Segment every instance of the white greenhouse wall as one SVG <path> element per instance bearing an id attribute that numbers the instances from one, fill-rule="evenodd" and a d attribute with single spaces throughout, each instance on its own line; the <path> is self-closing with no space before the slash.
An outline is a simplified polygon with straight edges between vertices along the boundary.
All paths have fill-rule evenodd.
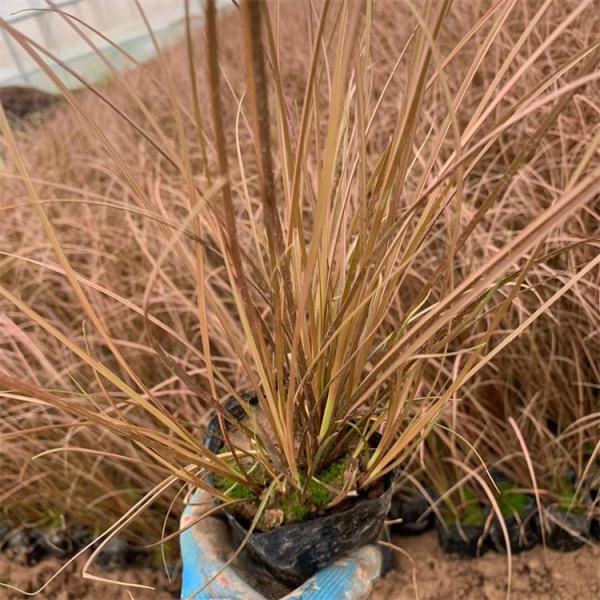
<path id="1" fill-rule="evenodd" d="M 97 81 L 107 76 L 109 71 L 89 46 L 61 16 L 52 12 L 26 9 L 43 9 L 49 7 L 44 0 L 0 0 L 0 17 L 91 81 Z M 133 0 L 53 0 L 58 7 L 100 31 L 140 61 L 146 61 L 154 56 L 154 48 L 141 16 Z M 3 28 L 0 32 L 0 86 L 26 85 L 53 92 L 54 86 L 23 48 Z M 168 44 L 183 34 L 184 0 L 140 0 L 141 5 L 160 44 Z M 106 42 L 88 30 L 87 34 L 117 68 L 125 68 L 132 65 Z M 45 60 L 69 87 L 75 88 L 81 85 L 49 58 Z M 190 12 L 199 23 L 203 11 L 204 0 L 190 0 Z M 221 0 L 220 5 L 225 5 L 227 0 Z"/>

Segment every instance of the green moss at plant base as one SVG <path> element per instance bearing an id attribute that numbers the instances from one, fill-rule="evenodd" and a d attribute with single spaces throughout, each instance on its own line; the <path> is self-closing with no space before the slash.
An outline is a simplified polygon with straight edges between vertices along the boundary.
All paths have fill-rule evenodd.
<path id="1" fill-rule="evenodd" d="M 215 477 L 214 483 L 216 488 L 224 493 L 232 500 L 252 499 L 255 496 L 250 488 L 231 479 L 226 477 L 221 476 L 219 477 Z"/>
<path id="2" fill-rule="evenodd" d="M 333 494 L 328 487 L 338 491 L 343 487 L 344 479 L 344 474 L 348 466 L 351 456 L 347 455 L 338 460 L 319 473 L 317 477 L 313 477 L 309 485 L 310 494 L 312 502 L 317 506 L 323 508 L 333 500 Z"/>
<path id="3" fill-rule="evenodd" d="M 296 490 L 283 496 L 280 501 L 280 507 L 284 514 L 284 518 L 286 523 L 300 522 L 304 521 L 309 515 L 309 509 L 301 503 L 300 495 Z"/>
<path id="4" fill-rule="evenodd" d="M 335 497 L 337 491 L 342 490 L 345 472 L 351 459 L 350 455 L 346 455 L 323 470 L 317 475 L 312 477 L 306 488 L 304 498 L 299 490 L 287 487 L 284 491 L 275 491 L 267 505 L 266 510 L 282 511 L 283 523 L 295 523 L 305 521 L 313 515 L 323 512 Z M 254 492 L 248 487 L 224 476 L 215 476 L 214 483 L 216 488 L 232 500 L 248 500 L 232 506 L 228 509 L 232 512 L 250 518 L 258 508 L 259 500 Z M 252 470 L 251 478 L 262 488 L 266 488 L 267 483 L 264 469 L 257 465 Z M 300 474 L 300 484 L 304 489 L 306 485 L 306 474 Z"/>
<path id="5" fill-rule="evenodd" d="M 482 508 L 478 505 L 471 505 L 465 509 L 463 518 L 461 519 L 461 523 L 468 526 L 480 526 L 484 524 L 484 514 Z"/>
<path id="6" fill-rule="evenodd" d="M 575 489 L 571 484 L 565 484 L 561 491 L 558 500 L 558 508 L 562 511 L 582 515 L 587 512 L 587 507 L 581 503 L 580 499 L 576 496 Z"/>
<path id="7" fill-rule="evenodd" d="M 460 504 L 454 506 L 450 504 L 450 500 L 445 500 L 449 507 L 441 513 L 447 524 L 458 523 L 464 526 L 472 526 L 479 527 L 484 525 L 485 517 L 483 510 L 478 501 L 474 493 L 470 490 L 466 488 L 461 488 L 458 493 L 460 498 Z"/>
<path id="8" fill-rule="evenodd" d="M 506 517 L 516 515 L 523 516 L 524 513 L 529 501 L 528 496 L 521 492 L 516 491 L 517 487 L 512 482 L 503 482 L 498 485 L 500 493 L 498 500 L 498 504 L 502 515 Z"/>

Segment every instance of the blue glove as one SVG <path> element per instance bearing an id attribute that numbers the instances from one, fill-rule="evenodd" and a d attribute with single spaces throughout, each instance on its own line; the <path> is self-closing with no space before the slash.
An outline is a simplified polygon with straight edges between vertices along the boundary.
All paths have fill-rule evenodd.
<path id="1" fill-rule="evenodd" d="M 182 600 L 266 600 L 265 596 L 249 585 L 238 573 L 237 569 L 230 565 L 222 569 L 232 551 L 230 544 L 227 525 L 219 518 L 207 516 L 180 535 L 180 541 L 183 564 Z M 382 553 L 376 545 L 367 545 L 338 560 L 316 574 L 295 590 L 286 595 L 285 599 L 308 600 L 356 600 L 366 597 L 381 574 L 382 564 Z M 183 513 L 181 524 L 182 528 L 197 520 L 210 507 L 210 496 L 197 491 Z M 220 570 L 219 574 L 209 585 L 205 585 Z"/>

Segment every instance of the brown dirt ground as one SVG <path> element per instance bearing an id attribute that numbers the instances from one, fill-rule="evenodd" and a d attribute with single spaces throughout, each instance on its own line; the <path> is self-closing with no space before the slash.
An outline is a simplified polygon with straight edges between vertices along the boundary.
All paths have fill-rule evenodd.
<path id="1" fill-rule="evenodd" d="M 396 569 L 379 582 L 369 600 L 486 600 L 504 600 L 506 596 L 507 562 L 499 555 L 491 552 L 476 560 L 461 560 L 448 557 L 440 551 L 434 532 L 413 538 L 400 538 L 396 541 L 412 558 L 417 567 L 416 574 L 418 597 L 415 592 L 411 562 L 406 558 L 399 556 Z M 560 553 L 538 547 L 513 558 L 512 600 L 600 600 L 600 545 L 586 547 L 573 553 Z M 132 568 L 125 571 L 98 572 L 105 577 L 155 586 L 155 591 L 126 588 L 83 579 L 80 574 L 82 562 L 70 566 L 36 598 L 47 600 L 170 600 L 178 596 L 179 582 L 169 583 L 162 571 L 145 568 Z M 0 554 L 0 581 L 9 582 L 30 591 L 41 586 L 62 564 L 53 558 L 32 567 L 16 565 Z M 17 592 L 0 588 L 0 600 L 22 600 L 25 596 Z"/>
<path id="2" fill-rule="evenodd" d="M 400 556 L 397 560 L 397 568 L 378 583 L 370 600 L 481 600 L 502 600 L 506 599 L 507 561 L 496 553 L 490 552 L 475 560 L 463 560 L 448 557 L 441 552 L 435 533 L 431 532 L 415 538 L 400 538 L 395 540 L 411 557 L 416 566 L 416 574 L 409 559 Z M 600 600 L 600 545 L 585 547 L 573 553 L 560 553 L 537 546 L 533 550 L 513 557 L 513 568 L 511 600 Z M 416 576 L 417 597 L 413 580 L 413 572 Z"/>
<path id="3" fill-rule="evenodd" d="M 92 570 L 93 574 L 112 579 L 154 586 L 155 590 L 144 590 L 119 586 L 83 579 L 80 573 L 84 562 L 75 562 L 67 567 L 44 591 L 33 597 L 43 600 L 171 600 L 178 597 L 180 582 L 169 583 L 163 570 L 144 568 L 132 568 L 121 571 L 117 570 L 108 573 L 97 568 Z M 10 561 L 0 552 L 0 582 L 9 583 L 31 592 L 40 587 L 60 568 L 62 563 L 55 559 L 47 559 L 32 567 L 23 566 Z M 28 597 L 20 593 L 6 588 L 0 588 L 0 600 L 22 600 Z"/>

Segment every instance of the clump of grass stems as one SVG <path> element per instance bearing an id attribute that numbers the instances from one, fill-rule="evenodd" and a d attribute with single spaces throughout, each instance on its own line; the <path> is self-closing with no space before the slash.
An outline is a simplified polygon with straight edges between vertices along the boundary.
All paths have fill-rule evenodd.
<path id="1" fill-rule="evenodd" d="M 155 466 L 156 487 L 104 536 L 104 542 L 168 489 L 184 483 L 206 490 L 227 503 L 228 497 L 204 477 L 209 472 L 248 487 L 259 500 L 277 488 L 305 496 L 312 478 L 348 452 L 357 459 L 377 432 L 382 437 L 350 479 L 343 495 L 361 492 L 409 460 L 455 398 L 539 317 L 597 270 L 597 258 L 576 264 L 545 299 L 528 293 L 531 275 L 545 277 L 543 265 L 591 242 L 583 235 L 545 248 L 549 236 L 585 212 L 600 190 L 599 167 L 589 165 L 599 143 L 597 135 L 572 166 L 568 180 L 553 188 L 554 200 L 513 223 L 489 244 L 481 243 L 499 208 L 506 207 L 538 149 L 580 89 L 595 83 L 598 53 L 592 43 L 562 57 L 544 76 L 527 81 L 528 69 L 567 27 L 550 32 L 532 50 L 531 37 L 549 9 L 544 4 L 527 24 L 486 89 L 472 95 L 477 78 L 498 46 L 514 4 L 505 2 L 479 16 L 472 29 L 445 51 L 441 42 L 452 16 L 449 2 L 405 6 L 414 28 L 382 81 L 373 79 L 371 60 L 380 54 L 378 30 L 390 17 L 374 3 L 327 3 L 302 15 L 310 36 L 310 59 L 304 63 L 296 106 L 286 96 L 289 85 L 281 52 L 284 7 L 243 1 L 239 14 L 245 68 L 243 82 L 230 79 L 220 66 L 223 42 L 212 1 L 207 4 L 205 39 L 206 75 L 199 72 L 197 60 L 187 60 L 193 86 L 191 107 L 182 104 L 164 53 L 158 61 L 160 101 L 166 103 L 166 121 L 161 124 L 125 76 L 115 75 L 128 111 L 99 88 L 89 88 L 114 113 L 114 130 L 102 130 L 92 107 L 63 87 L 44 60 L 44 50 L 3 21 L 2 25 L 56 83 L 96 151 L 91 170 L 104 194 L 99 197 L 39 180 L 3 115 L 0 119 L 13 185 L 40 223 L 56 262 L 36 265 L 63 278 L 79 309 L 75 323 L 65 322 L 21 297 L 18 277 L 0 285 L 0 294 L 16 314 L 80 363 L 95 394 L 5 369 L 0 376 L 4 397 L 50 410 L 123 438 Z M 170 387 L 178 380 L 197 398 L 195 406 L 179 388 L 180 406 L 148 382 L 156 375 L 133 368 L 102 299 L 111 289 L 96 282 L 95 260 L 82 266 L 65 237 L 72 222 L 57 222 L 44 196 L 49 189 L 74 194 L 83 213 L 122 211 L 148 269 L 132 303 L 118 291 L 111 297 L 119 311 L 133 311 L 140 331 L 134 342 L 170 371 Z M 231 394 L 251 412 L 240 393 L 247 391 L 255 395 L 267 425 L 247 430 L 244 445 L 231 440 L 224 425 L 231 420 L 220 401 Z M 203 447 L 199 424 L 208 407 L 219 413 L 231 459 L 213 454 Z M 480 41 L 458 83 L 447 73 L 457 56 L 470 51 L 472 37 Z M 490 158 L 512 134 L 527 126 L 500 164 Z M 122 150 L 135 151 L 118 127 L 124 127 L 144 149 L 135 164 Z M 54 7 L 89 42 L 91 34 L 85 26 Z M 193 58 L 201 39 L 189 30 L 187 55 Z M 265 488 L 255 482 L 250 463 L 269 475 Z M 179 302 L 187 313 L 185 323 L 165 306 Z M 590 8 L 584 1 L 567 16 L 567 25 Z M 135 278 L 136 264 L 117 259 L 128 277 Z M 84 321 L 85 333 L 75 338 L 69 334 Z M 528 311 L 519 312 L 526 296 Z"/>

